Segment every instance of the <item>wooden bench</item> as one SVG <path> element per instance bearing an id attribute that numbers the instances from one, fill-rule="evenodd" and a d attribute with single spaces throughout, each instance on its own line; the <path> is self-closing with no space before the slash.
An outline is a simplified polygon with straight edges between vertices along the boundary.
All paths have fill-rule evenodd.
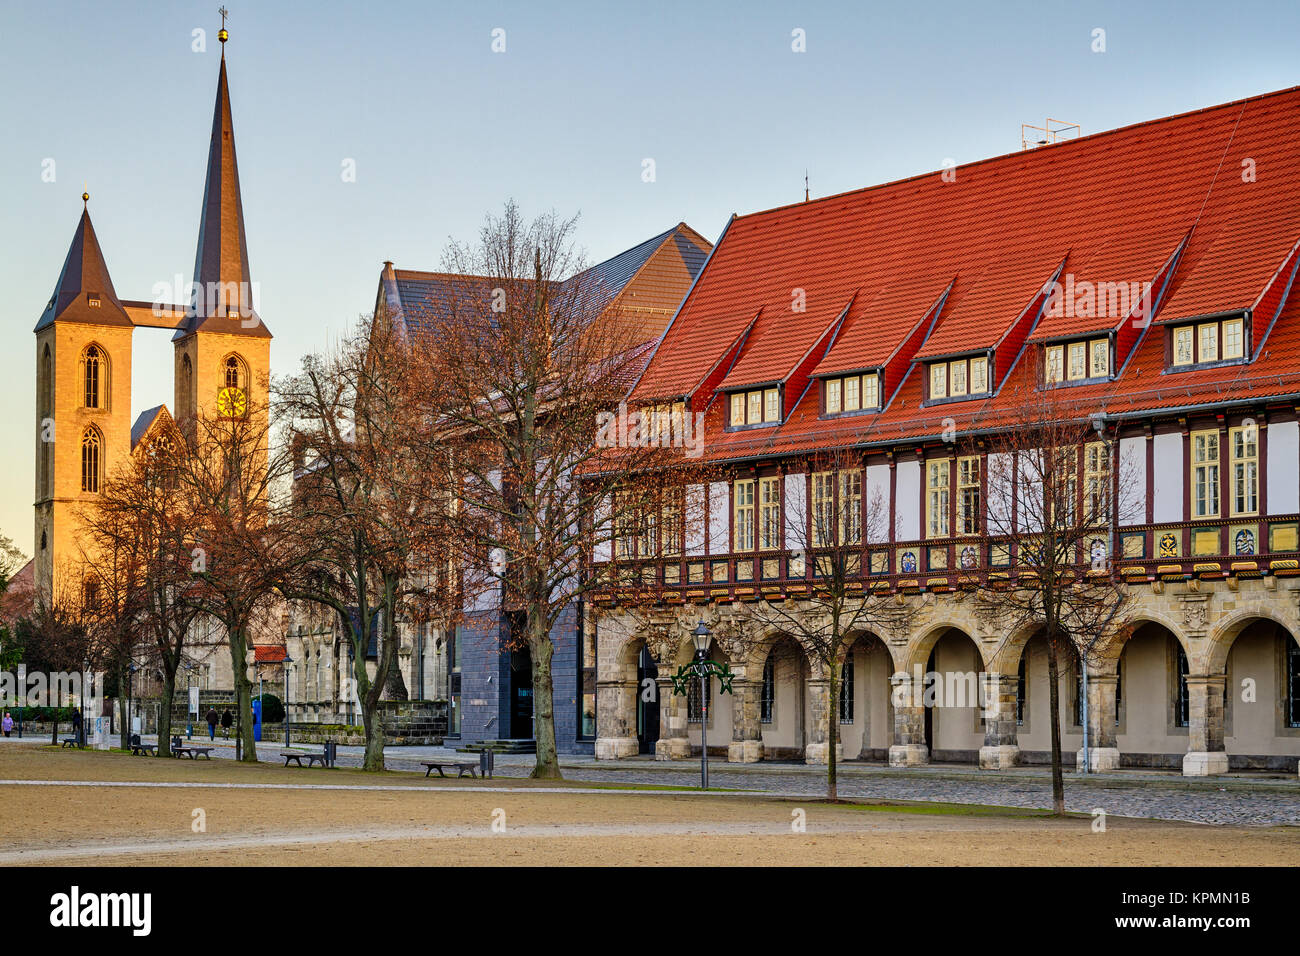
<path id="1" fill-rule="evenodd" d="M 457 778 L 463 777 L 468 772 L 471 777 L 475 779 L 478 761 L 439 761 L 427 762 L 421 761 L 422 765 L 426 766 L 426 778 L 430 776 L 434 769 L 438 770 L 440 777 L 445 777 L 444 768 L 457 770 Z"/>
<path id="2" fill-rule="evenodd" d="M 70 737 L 66 738 L 63 738 L 61 742 L 63 748 L 72 748 L 78 746 L 78 740 L 74 737 Z"/>
<path id="3" fill-rule="evenodd" d="M 172 754 L 178 758 L 185 757 L 195 760 L 201 755 L 206 759 L 211 760 L 210 754 L 213 748 L 207 747 L 194 747 L 180 747 L 171 749 Z"/>
<path id="4" fill-rule="evenodd" d="M 305 752 L 280 752 L 280 756 L 285 757 L 285 766 L 287 767 L 292 759 L 298 766 L 302 766 L 301 759 L 307 759 L 309 768 L 319 761 L 324 766 L 328 767 L 327 756 L 324 752 L 317 753 Z"/>
<path id="5" fill-rule="evenodd" d="M 132 755 L 137 755 L 154 756 L 158 745 L 136 742 L 130 745 Z"/>

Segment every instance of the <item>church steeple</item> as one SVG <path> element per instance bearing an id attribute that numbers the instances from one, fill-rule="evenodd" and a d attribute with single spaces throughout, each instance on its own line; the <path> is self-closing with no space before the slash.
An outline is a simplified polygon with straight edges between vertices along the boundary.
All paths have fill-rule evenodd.
<path id="1" fill-rule="evenodd" d="M 34 330 L 38 332 L 56 322 L 75 322 L 106 326 L 133 326 L 118 299 L 89 215 L 87 204 L 84 208 L 53 293 Z M 88 195 L 83 194 L 84 201 L 88 201 Z"/>
<path id="2" fill-rule="evenodd" d="M 266 337 L 271 335 L 253 311 L 252 284 L 243 215 L 226 66 L 224 54 L 226 38 L 223 25 L 222 50 L 193 278 L 196 284 L 190 305 L 190 316 L 174 337 L 180 339 L 199 330 Z"/>

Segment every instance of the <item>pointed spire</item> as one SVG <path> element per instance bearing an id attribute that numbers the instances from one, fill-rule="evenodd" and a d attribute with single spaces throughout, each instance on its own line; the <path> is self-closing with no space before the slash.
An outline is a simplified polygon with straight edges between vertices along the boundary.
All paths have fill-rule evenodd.
<path id="1" fill-rule="evenodd" d="M 197 286 L 193 293 L 189 318 L 175 337 L 180 338 L 199 330 L 269 337 L 270 333 L 253 311 L 252 287 L 241 199 L 223 39 L 223 55 L 220 65 L 193 279 Z"/>
<path id="2" fill-rule="evenodd" d="M 39 331 L 58 321 L 113 326 L 133 326 L 132 322 L 125 312 L 117 296 L 88 212 L 88 195 L 83 193 L 83 211 L 53 293 L 34 331 Z"/>

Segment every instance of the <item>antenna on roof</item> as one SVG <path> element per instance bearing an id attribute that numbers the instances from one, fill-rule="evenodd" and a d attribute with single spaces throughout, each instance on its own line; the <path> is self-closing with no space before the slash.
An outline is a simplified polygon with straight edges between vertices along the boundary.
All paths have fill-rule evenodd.
<path id="1" fill-rule="evenodd" d="M 1077 138 L 1080 134 L 1080 125 L 1069 123 L 1064 121 L 1048 118 L 1042 127 L 1030 124 L 1022 124 L 1022 149 L 1027 150 L 1055 144 L 1063 140 Z"/>
<path id="2" fill-rule="evenodd" d="M 809 183 L 808 172 L 806 168 L 805 173 L 805 202 L 809 202 Z"/>

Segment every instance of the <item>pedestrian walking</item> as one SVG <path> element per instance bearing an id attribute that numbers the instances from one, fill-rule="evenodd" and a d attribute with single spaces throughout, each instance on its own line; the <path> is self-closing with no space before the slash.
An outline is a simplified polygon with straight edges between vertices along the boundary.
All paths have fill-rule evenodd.
<path id="1" fill-rule="evenodd" d="M 206 721 L 209 728 L 210 741 L 215 740 L 215 730 L 219 717 L 214 707 L 210 707 L 206 715 Z"/>
<path id="2" fill-rule="evenodd" d="M 233 717 L 229 708 L 225 708 L 220 719 L 220 723 L 223 729 L 223 737 L 228 738 L 230 729 L 233 725 Z"/>
<path id="3" fill-rule="evenodd" d="M 13 726 L 13 720 L 9 712 L 6 711 L 0 724 L 0 730 L 2 730 L 5 737 L 10 737 Z"/>

